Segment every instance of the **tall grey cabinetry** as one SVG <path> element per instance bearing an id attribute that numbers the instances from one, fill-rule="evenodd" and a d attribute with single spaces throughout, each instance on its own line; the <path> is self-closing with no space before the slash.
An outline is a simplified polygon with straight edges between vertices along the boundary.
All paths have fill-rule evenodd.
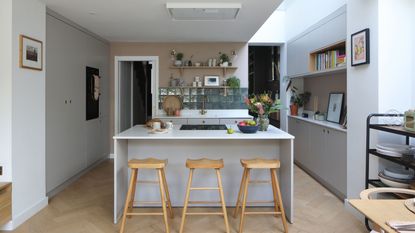
<path id="1" fill-rule="evenodd" d="M 108 100 L 109 78 L 108 73 L 109 49 L 108 45 L 52 16 L 47 15 L 46 21 L 47 25 L 46 62 L 47 66 L 46 73 L 46 190 L 49 193 L 86 168 L 108 155 L 109 151 L 109 137 L 108 133 L 109 117 Z M 86 66 L 98 68 L 102 77 L 100 104 L 100 115 L 98 119 L 86 121 L 85 87 L 86 83 Z"/>
<path id="2" fill-rule="evenodd" d="M 307 122 L 299 119 L 289 118 L 289 133 L 295 136 L 296 138 L 294 146 L 294 159 L 297 164 L 325 186 L 337 196 L 343 200 L 347 196 L 347 153 L 346 132 L 340 131 L 330 128 Z"/>

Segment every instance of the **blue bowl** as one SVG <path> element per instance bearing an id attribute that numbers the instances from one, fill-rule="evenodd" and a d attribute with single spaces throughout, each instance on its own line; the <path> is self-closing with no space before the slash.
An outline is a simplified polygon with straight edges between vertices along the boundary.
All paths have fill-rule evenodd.
<path id="1" fill-rule="evenodd" d="M 239 129 L 242 133 L 252 134 L 257 132 L 259 127 L 257 126 L 259 125 L 251 126 L 243 126 L 237 125 Z"/>

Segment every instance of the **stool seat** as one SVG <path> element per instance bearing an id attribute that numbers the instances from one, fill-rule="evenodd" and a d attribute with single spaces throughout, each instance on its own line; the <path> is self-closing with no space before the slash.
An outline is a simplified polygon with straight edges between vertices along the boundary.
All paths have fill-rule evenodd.
<path id="1" fill-rule="evenodd" d="M 161 160 L 153 158 L 148 158 L 144 159 L 135 159 L 129 160 L 128 164 L 129 168 L 134 169 L 156 169 L 165 168 L 167 163 L 167 160 Z"/>
<path id="2" fill-rule="evenodd" d="M 261 159 L 255 158 L 257 159 L 241 159 L 240 161 L 243 167 L 246 168 L 260 169 L 262 168 L 269 169 L 276 168 L 280 168 L 280 162 L 279 160 L 265 159 Z"/>
<path id="3" fill-rule="evenodd" d="M 207 169 L 219 169 L 224 167 L 224 164 L 223 159 L 214 160 L 210 159 L 203 158 L 201 159 L 195 159 L 197 160 L 187 159 L 186 162 L 186 167 L 196 169 L 194 168 Z"/>

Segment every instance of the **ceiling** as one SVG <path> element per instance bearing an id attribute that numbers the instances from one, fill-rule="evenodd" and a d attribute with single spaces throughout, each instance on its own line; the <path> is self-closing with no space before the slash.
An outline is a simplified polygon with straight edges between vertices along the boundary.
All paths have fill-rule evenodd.
<path id="1" fill-rule="evenodd" d="M 228 0 L 225 2 L 234 3 L 241 3 L 242 7 L 236 20 L 220 21 L 175 21 L 171 19 L 166 7 L 166 2 L 203 2 L 199 0 L 190 0 L 186 1 L 180 0 L 69 0 L 41 0 L 50 9 L 109 41 L 159 42 L 247 42 L 280 4 L 283 0 Z M 220 0 L 209 0 L 209 2 L 224 2 Z"/>

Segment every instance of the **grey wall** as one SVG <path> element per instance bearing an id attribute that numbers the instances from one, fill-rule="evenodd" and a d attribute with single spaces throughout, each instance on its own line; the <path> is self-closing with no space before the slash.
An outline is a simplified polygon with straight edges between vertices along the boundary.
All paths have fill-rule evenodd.
<path id="1" fill-rule="evenodd" d="M 109 66 L 109 48 L 108 44 L 48 14 L 46 18 L 46 25 L 47 55 L 46 62 L 47 66 L 46 77 L 46 189 L 48 193 L 95 162 L 109 155 L 108 139 L 109 135 L 108 127 L 109 123 L 109 76 L 108 72 Z M 100 117 L 86 122 L 85 85 L 85 71 L 87 65 L 99 69 L 101 78 Z"/>

